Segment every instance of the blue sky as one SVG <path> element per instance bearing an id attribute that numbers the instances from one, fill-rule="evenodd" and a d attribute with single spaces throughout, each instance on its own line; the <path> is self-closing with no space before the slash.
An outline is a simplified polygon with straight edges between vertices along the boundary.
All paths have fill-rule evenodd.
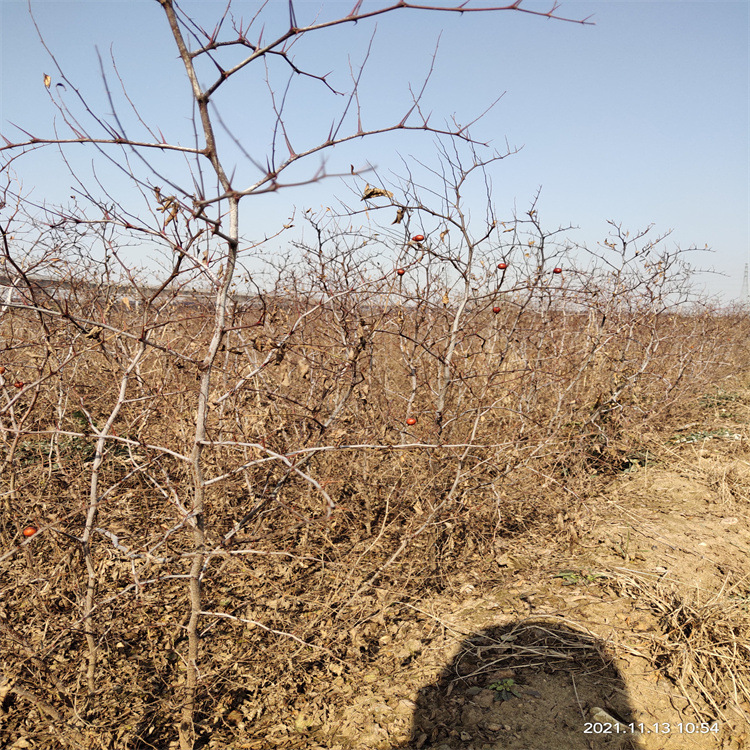
<path id="1" fill-rule="evenodd" d="M 409 83 L 420 87 L 438 44 L 435 67 L 422 104 L 436 125 L 453 116 L 463 125 L 503 94 L 495 107 L 471 131 L 503 151 L 506 142 L 522 150 L 491 167 L 494 205 L 501 220 L 526 211 L 541 186 L 538 208 L 544 226 L 575 225 L 570 239 L 593 246 L 607 236 L 609 218 L 634 231 L 654 223 L 656 233 L 674 229 L 667 246 L 712 247 L 713 254 L 693 258 L 693 263 L 725 274 L 700 276 L 707 290 L 730 300 L 738 296 L 750 241 L 749 65 L 748 2 L 600 2 L 564 2 L 558 13 L 578 19 L 591 16 L 592 26 L 554 21 L 514 12 L 463 15 L 402 11 L 306 37 L 292 50 L 297 64 L 320 75 L 332 71 L 331 84 L 342 89 L 348 82 L 349 62 L 358 67 L 374 40 L 360 88 L 363 126 L 376 128 L 399 120 L 410 103 Z M 169 141 L 191 145 L 191 106 L 187 84 L 161 9 L 155 0 L 76 2 L 31 2 L 41 33 L 67 77 L 97 113 L 109 114 L 97 49 L 118 111 L 133 137 L 146 137 L 120 89 L 113 63 L 143 121 L 161 130 Z M 0 133 L 13 141 L 21 137 L 12 122 L 41 137 L 66 132 L 42 82 L 44 72 L 57 84 L 61 76 L 37 37 L 25 0 L 0 0 Z M 418 163 L 438 167 L 434 141 L 428 134 L 402 132 L 354 142 L 328 153 L 327 171 L 339 173 L 373 164 L 381 177 L 404 172 L 404 164 L 425 175 Z M 231 81 L 217 103 L 223 120 L 253 156 L 264 162 L 270 140 L 270 102 L 261 65 Z M 352 180 L 334 179 L 245 201 L 241 229 L 250 242 L 276 231 L 292 213 L 334 204 L 337 197 L 352 202 Z M 291 84 L 287 107 L 291 139 L 297 151 L 324 139 L 343 102 L 315 81 L 296 79 Z M 36 201 L 67 202 L 74 182 L 57 152 L 51 147 L 14 162 L 15 172 Z M 77 174 L 95 175 L 108 190 L 137 212 L 143 202 L 120 172 L 87 147 L 75 146 L 64 151 Z M 354 0 L 343 2 L 295 2 L 298 24 L 348 13 Z M 206 26 L 213 26 L 226 2 L 205 1 L 180 6 Z M 266 39 L 288 22 L 287 2 L 272 0 L 264 12 Z M 240 184 L 251 182 L 258 173 L 224 137 L 223 152 L 236 167 Z M 183 181 L 187 174 L 183 159 L 153 156 L 155 166 Z M 271 61 L 268 72 L 279 95 L 289 78 L 282 62 Z M 249 21 L 259 3 L 234 2 L 234 15 Z M 309 178 L 321 164 L 315 156 L 288 179 Z M 74 109 L 74 90 L 53 85 L 52 91 Z M 482 216 L 481 190 L 466 196 Z M 551 5 L 531 0 L 524 7 L 546 11 Z M 295 237 L 288 232 L 278 243 L 280 247 Z M 384 3 L 365 0 L 364 9 Z"/>

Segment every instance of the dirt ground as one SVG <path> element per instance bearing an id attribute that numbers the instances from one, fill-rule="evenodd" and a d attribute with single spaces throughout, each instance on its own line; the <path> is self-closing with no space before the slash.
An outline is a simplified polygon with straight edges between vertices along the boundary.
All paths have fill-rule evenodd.
<path id="1" fill-rule="evenodd" d="M 238 740 L 237 748 L 285 747 L 456 750 L 529 750 L 601 748 L 651 750 L 741 749 L 750 747 L 750 577 L 747 563 L 750 558 L 750 487 L 749 398 L 724 397 L 709 401 L 696 422 L 685 425 L 668 440 L 653 444 L 610 481 L 603 495 L 588 503 L 581 518 L 558 518 L 559 536 L 500 547 L 485 576 L 470 571 L 447 592 L 419 606 L 393 603 L 390 614 L 368 624 L 382 648 L 367 672 L 334 674 L 322 697 L 296 712 L 292 741 L 288 724 L 262 742 Z M 400 627 L 395 610 L 422 616 Z"/>

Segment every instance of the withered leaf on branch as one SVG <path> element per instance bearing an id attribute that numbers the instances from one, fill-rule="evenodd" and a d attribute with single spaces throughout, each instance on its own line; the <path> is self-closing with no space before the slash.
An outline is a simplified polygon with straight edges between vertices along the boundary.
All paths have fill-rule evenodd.
<path id="1" fill-rule="evenodd" d="M 392 224 L 399 224 L 403 220 L 405 212 L 405 208 L 403 207 L 399 207 L 397 211 L 396 217 Z"/>
<path id="2" fill-rule="evenodd" d="M 44 74 L 44 83 L 45 87 L 49 89 L 51 84 L 51 78 L 48 74 Z"/>
<path id="3" fill-rule="evenodd" d="M 443 241 L 445 237 L 449 232 L 451 230 L 447 229 L 443 231 L 442 231 L 439 236 L 440 241 Z"/>
<path id="4" fill-rule="evenodd" d="M 179 204 L 175 196 L 162 197 L 160 190 L 157 186 L 154 190 L 156 198 L 160 205 L 156 210 L 163 213 L 168 214 L 164 225 L 165 229 L 177 216 L 179 208 Z"/>
<path id="5" fill-rule="evenodd" d="M 381 188 L 373 187 L 367 184 L 361 200 L 366 200 L 377 197 L 386 197 L 392 200 L 394 195 L 389 191 L 385 190 Z"/>

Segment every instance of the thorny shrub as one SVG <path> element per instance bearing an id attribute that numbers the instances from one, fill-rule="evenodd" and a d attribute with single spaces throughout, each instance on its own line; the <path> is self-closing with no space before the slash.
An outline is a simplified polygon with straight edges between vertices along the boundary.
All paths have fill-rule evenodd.
<path id="1" fill-rule="evenodd" d="M 39 33 L 56 71 L 42 80 L 57 120 L 51 136 L 20 128 L 0 146 L 7 186 L 0 200 L 4 299 L 1 303 L 0 402 L 3 590 L 0 608 L 2 707 L 32 704 L 29 714 L 14 713 L 13 741 L 69 747 L 228 747 L 238 714 L 265 748 L 278 725 L 272 707 L 307 700 L 315 682 L 377 652 L 380 629 L 398 633 L 398 607 L 380 611 L 389 587 L 408 600 L 445 586 L 457 564 L 581 501 L 592 481 L 618 466 L 647 425 L 665 425 L 674 405 L 733 368 L 745 319 L 735 326 L 704 304 L 687 307 L 689 270 L 659 238 L 631 237 L 616 225 L 601 252 L 564 244 L 564 230 L 545 231 L 534 204 L 526 215 L 503 223 L 493 213 L 485 167 L 493 161 L 459 121 L 432 126 L 424 94 L 436 60 L 392 121 L 364 124 L 359 90 L 368 57 L 323 76 L 311 49 L 340 52 L 331 35 L 394 14 L 516 12 L 574 22 L 551 9 L 388 3 L 310 16 L 306 4 L 283 3 L 289 22 L 261 11 L 247 19 L 228 2 L 208 27 L 173 0 L 159 0 L 169 47 L 183 63 L 179 77 L 160 70 L 161 89 L 190 87 L 191 146 L 164 137 L 171 129 L 140 112 L 112 55 L 113 86 L 102 62 L 105 110 L 89 100 Z M 267 278 L 255 267 L 266 243 L 247 244 L 239 229 L 245 206 L 267 194 L 322 181 L 327 170 L 304 165 L 372 137 L 407 132 L 436 135 L 443 166 L 420 184 L 411 173 L 395 186 L 377 185 L 369 164 L 349 170 L 356 203 L 339 215 L 306 213 L 312 232 L 290 264 L 271 262 Z M 55 207 L 12 185 L 10 170 L 51 145 L 71 172 L 71 204 Z M 263 136 L 242 139 L 219 113 L 259 86 L 269 98 L 249 96 Z M 464 186 L 476 176 L 483 180 L 489 209 L 478 225 L 464 209 Z M 143 247 L 165 272 L 138 273 L 129 253 Z M 300 86 L 308 86 L 325 125 L 313 124 Z M 127 190 L 104 179 L 111 165 L 130 180 Z M 381 211 L 393 222 L 376 228 L 369 214 Z M 72 153 L 91 150 L 90 173 Z"/>
<path id="2" fill-rule="evenodd" d="M 542 229 L 535 206 L 511 223 L 490 218 L 477 239 L 460 212 L 430 211 L 412 193 L 406 222 L 370 233 L 324 215 L 308 217 L 316 241 L 298 246 L 301 261 L 277 266 L 272 287 L 232 298 L 212 382 L 204 457 L 206 558 L 203 567 L 202 674 L 197 726 L 204 727 L 248 700 L 258 705 L 257 730 L 263 737 L 262 705 L 301 693 L 320 670 L 377 653 L 377 641 L 356 625 L 376 614 L 384 586 L 408 600 L 442 588 L 458 564 L 582 501 L 601 475 L 621 469 L 644 431 L 667 426 L 674 409 L 738 367 L 748 322 L 689 299 L 688 266 L 645 232 L 632 238 L 616 224 L 601 253 L 576 253 Z M 77 737 L 110 735 L 125 747 L 166 743 L 174 711 L 169 687 L 184 680 L 179 645 L 184 637 L 185 585 L 193 555 L 190 527 L 192 413 L 213 316 L 211 296 L 197 292 L 186 274 L 159 289 L 115 276 L 83 252 L 80 236 L 39 225 L 3 229 L 5 282 L 14 288 L 1 311 L 2 557 L 6 580 L 0 609 L 5 677 L 14 700 L 31 699 L 39 718 L 76 727 Z M 35 237 L 24 259 L 12 243 L 25 233 Z M 40 531 L 26 542 L 20 532 L 30 523 Z M 79 681 L 89 682 L 89 697 L 80 698 Z M 124 705 L 117 729 L 105 728 Z M 268 649 L 278 639 L 292 647 Z"/>

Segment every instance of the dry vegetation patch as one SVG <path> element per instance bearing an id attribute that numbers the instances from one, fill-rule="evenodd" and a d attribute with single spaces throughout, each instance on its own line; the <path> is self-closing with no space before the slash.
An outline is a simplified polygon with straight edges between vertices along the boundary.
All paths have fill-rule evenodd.
<path id="1" fill-rule="evenodd" d="M 323 306 L 303 297 L 263 311 L 234 306 L 212 380 L 199 478 L 204 497 L 200 550 L 196 551 L 194 415 L 202 371 L 196 357 L 211 337 L 199 310 L 177 306 L 165 323 L 163 310 L 108 309 L 111 331 L 92 338 L 65 319 L 44 320 L 27 310 L 3 314 L 2 495 L 2 740 L 7 747 L 173 747 L 175 717 L 183 706 L 188 630 L 195 624 L 200 663 L 195 720 L 198 747 L 241 748 L 552 747 L 576 747 L 596 711 L 644 722 L 622 655 L 640 659 L 668 685 L 657 704 L 666 711 L 682 695 L 685 720 L 739 726 L 747 697 L 747 589 L 739 561 L 748 548 L 745 390 L 712 391 L 742 363 L 735 341 L 747 323 L 714 313 L 657 316 L 611 311 L 610 328 L 602 332 L 597 316 L 508 304 L 495 314 L 477 302 L 455 328 L 456 312 L 429 300 L 383 308 L 350 299 Z M 649 738 L 632 735 L 621 746 L 651 748 Z M 190 606 L 193 582 L 200 582 L 200 607 Z M 700 739 L 722 742 L 729 729 Z M 593 734 L 584 741 L 611 747 Z"/>

